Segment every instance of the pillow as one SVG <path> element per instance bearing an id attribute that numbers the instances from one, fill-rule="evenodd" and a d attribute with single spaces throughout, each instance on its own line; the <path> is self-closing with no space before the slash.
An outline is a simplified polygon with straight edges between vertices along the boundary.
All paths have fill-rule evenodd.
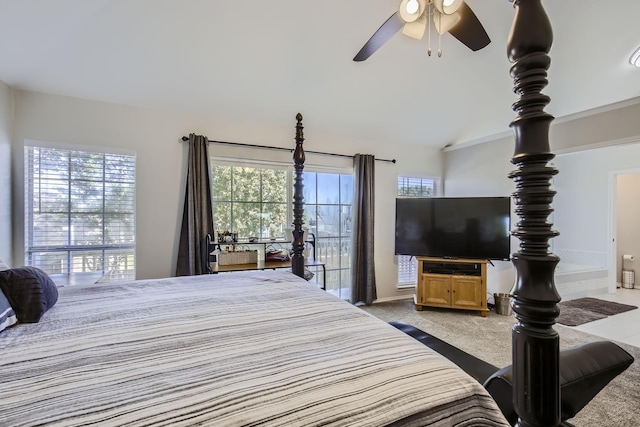
<path id="1" fill-rule="evenodd" d="M 19 322 L 30 323 L 37 323 L 45 312 L 51 308 L 57 302 L 58 294 L 57 288 L 55 284 L 45 272 L 35 267 L 21 267 L 0 271 L 0 288 L 8 300 L 16 315 Z"/>
<path id="2" fill-rule="evenodd" d="M 16 316 L 16 315 L 8 300 L 4 294 L 0 290 L 0 332 L 18 322 Z"/>

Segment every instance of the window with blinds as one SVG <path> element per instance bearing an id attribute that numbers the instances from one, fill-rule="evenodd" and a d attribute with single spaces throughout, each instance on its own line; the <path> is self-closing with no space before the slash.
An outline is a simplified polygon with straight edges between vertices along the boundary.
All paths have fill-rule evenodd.
<path id="1" fill-rule="evenodd" d="M 34 146 L 25 146 L 25 264 L 40 268 L 50 274 L 86 275 L 99 279 L 108 276 L 109 280 L 135 279 L 135 155 L 129 155 Z"/>
<path id="2" fill-rule="evenodd" d="M 398 197 L 432 197 L 436 196 L 439 190 L 439 180 L 432 178 L 398 177 Z M 398 268 L 398 287 L 402 288 L 415 286 L 417 277 L 417 263 L 415 257 L 403 255 L 397 256 Z"/>
<path id="3" fill-rule="evenodd" d="M 437 185 L 436 179 L 430 178 L 400 177 L 398 178 L 398 197 L 432 197 L 436 195 Z"/>

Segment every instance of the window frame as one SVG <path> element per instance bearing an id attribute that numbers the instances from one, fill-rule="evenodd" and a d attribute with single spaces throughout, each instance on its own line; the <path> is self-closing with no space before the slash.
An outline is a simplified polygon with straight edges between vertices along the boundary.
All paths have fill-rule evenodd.
<path id="1" fill-rule="evenodd" d="M 322 259 L 318 255 L 319 261 L 326 262 L 326 275 L 337 271 L 339 277 L 337 290 L 331 288 L 331 281 L 327 281 L 327 291 L 334 294 L 341 299 L 347 300 L 351 298 L 351 277 L 353 253 L 353 230 L 351 226 L 350 232 L 346 233 L 340 231 L 338 236 L 339 246 L 342 247 L 344 240 L 348 241 L 348 256 L 350 260 L 346 268 L 342 266 L 342 257 L 339 256 L 339 268 L 333 268 L 328 264 L 326 259 Z M 353 190 L 355 178 L 355 174 L 352 168 L 338 168 L 316 167 L 308 167 L 304 172 L 307 173 L 341 175 L 350 176 L 352 181 L 351 185 Z M 337 206 L 341 221 L 338 226 L 342 230 L 342 210 L 344 206 L 349 206 L 352 216 L 354 207 L 354 198 L 353 191 L 350 196 L 351 204 L 342 203 L 340 178 L 338 178 L 339 186 L 339 201 L 337 204 L 317 203 L 317 196 L 315 203 L 309 203 L 305 201 L 305 214 L 309 205 L 316 206 L 317 213 L 317 206 Z M 321 233 L 313 231 L 311 224 L 306 224 L 315 235 L 316 247 L 316 252 L 320 254 L 323 240 L 335 239 L 337 237 L 325 237 L 318 235 Z M 343 279 L 346 274 L 347 286 L 344 286 Z"/>
<path id="2" fill-rule="evenodd" d="M 289 162 L 257 160 L 242 158 L 237 158 L 218 156 L 210 154 L 209 157 L 212 174 L 212 181 L 214 178 L 213 169 L 215 165 L 226 166 L 284 169 L 287 171 L 288 180 L 287 187 L 287 224 L 291 224 L 293 220 L 293 192 L 294 176 L 295 172 L 294 165 Z M 354 173 L 352 168 L 342 167 L 331 167 L 329 166 L 306 164 L 303 173 L 316 173 L 320 174 L 325 173 L 331 174 L 350 175 L 354 178 Z M 308 227 L 310 232 L 314 232 L 316 251 L 315 250 L 318 261 L 323 261 L 320 248 L 323 238 L 317 235 L 307 221 L 302 227 Z M 314 272 L 315 275 L 314 280 L 318 283 L 323 283 L 324 277 L 319 276 L 326 272 L 321 268 L 316 268 Z M 352 233 L 348 235 L 350 251 L 349 257 L 352 257 L 353 246 L 352 243 Z M 213 193 L 213 182 L 212 184 L 212 203 L 214 203 L 214 226 L 216 226 L 215 211 L 215 201 L 216 197 Z M 350 291 L 345 293 L 337 292 L 341 298 L 346 299 L 350 297 Z M 327 275 L 333 270 L 325 266 Z M 306 214 L 306 208 L 311 204 L 305 201 L 305 216 Z M 352 202 L 350 206 L 353 211 L 353 196 L 351 196 Z M 331 283 L 327 281 L 327 289 Z M 346 270 L 341 268 L 339 271 Z M 215 231 L 221 231 L 216 228 Z M 348 269 L 351 270 L 351 264 Z"/>
<path id="3" fill-rule="evenodd" d="M 216 157 L 209 154 L 212 194 L 211 192 L 214 215 L 214 232 L 224 231 L 219 229 L 215 215 L 215 208 L 216 198 L 214 193 L 213 182 L 214 177 L 213 170 L 214 166 L 237 167 L 274 169 L 285 170 L 287 177 L 287 191 L 286 198 L 287 202 L 286 217 L 286 222 L 285 227 L 292 222 L 292 218 L 293 180 L 293 167 L 290 163 L 264 161 L 241 159 L 237 159 Z M 225 202 L 232 203 L 232 213 L 234 203 L 247 203 L 230 200 Z M 261 194 L 259 203 L 264 204 Z M 231 223 L 227 229 L 231 228 L 230 231 L 234 231 Z M 256 236 L 254 237 L 269 238 L 262 236 Z M 249 236 L 240 236 L 243 237 L 251 237 Z"/>
<path id="4" fill-rule="evenodd" d="M 24 264 L 41 268 L 55 278 L 58 284 L 91 282 L 98 280 L 105 281 L 135 279 L 136 271 L 136 179 L 137 157 L 135 151 L 113 148 L 57 143 L 33 140 L 25 140 L 23 152 L 24 208 Z M 66 176 L 57 179 L 39 176 L 40 182 L 53 182 L 66 183 L 67 188 L 63 194 L 67 199 L 67 210 L 54 213 L 67 217 L 68 227 L 63 245 L 55 242 L 40 244 L 35 244 L 36 210 L 34 204 L 35 180 L 40 171 L 36 172 L 33 160 L 34 150 L 53 150 L 67 156 L 67 164 L 60 168 Z M 94 213 L 101 216 L 100 244 L 85 243 L 81 244 L 73 244 L 71 225 L 74 217 L 85 216 L 91 212 L 73 211 L 73 184 L 84 180 L 80 178 L 75 179 L 71 159 L 95 154 L 102 156 L 100 172 L 98 180 L 84 179 L 102 188 L 99 199 L 100 210 Z M 129 203 L 124 204 L 124 208 L 131 208 L 124 215 L 129 215 L 130 233 L 125 234 L 129 242 L 106 243 L 107 225 L 105 219 L 110 215 L 105 208 L 109 204 L 107 188 L 109 183 L 119 183 L 129 187 Z M 38 253 L 52 254 L 56 253 L 65 254 L 64 265 L 61 264 L 60 271 L 52 271 L 36 261 Z M 108 177 L 109 167 L 105 158 L 109 156 L 125 156 L 128 174 L 117 175 L 116 178 Z M 111 258 L 124 257 L 125 269 L 112 268 Z M 80 267 L 77 263 L 78 254 L 82 254 Z M 96 258 L 100 261 L 96 264 L 86 260 L 92 258 L 95 262 Z M 126 176 L 126 180 L 118 180 L 118 176 Z M 87 279 L 82 278 L 83 273 Z"/>

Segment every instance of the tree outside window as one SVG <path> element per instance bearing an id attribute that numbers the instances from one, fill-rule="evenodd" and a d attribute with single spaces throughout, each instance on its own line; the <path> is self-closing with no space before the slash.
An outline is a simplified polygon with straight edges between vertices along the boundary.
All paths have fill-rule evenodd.
<path id="1" fill-rule="evenodd" d="M 212 189 L 214 216 L 214 225 L 216 232 L 230 231 L 237 234 L 240 239 L 255 237 L 259 239 L 286 238 L 284 230 L 292 224 L 293 180 L 292 166 L 234 165 L 212 158 Z M 303 175 L 304 189 L 304 200 L 303 225 L 315 236 L 316 244 L 315 254 L 317 260 L 325 263 L 327 291 L 346 299 L 350 296 L 351 266 L 351 228 L 353 188 L 353 175 L 347 174 L 305 171 Z M 316 283 L 324 283 L 324 269 L 318 268 L 313 271 Z M 313 255 L 307 250 L 308 256 Z"/>
<path id="2" fill-rule="evenodd" d="M 284 236 L 284 228 L 289 227 L 290 221 L 288 194 L 289 172 L 285 169 L 276 169 L 260 167 L 244 167 L 213 164 L 212 169 L 212 191 L 214 215 L 214 226 L 216 231 L 220 232 L 228 230 L 235 233 L 242 238 L 256 237 L 260 239 L 278 238 Z"/>

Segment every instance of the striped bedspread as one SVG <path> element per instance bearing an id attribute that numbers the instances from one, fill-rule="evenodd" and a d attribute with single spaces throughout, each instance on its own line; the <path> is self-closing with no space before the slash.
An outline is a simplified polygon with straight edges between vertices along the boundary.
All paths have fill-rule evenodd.
<path id="1" fill-rule="evenodd" d="M 478 426 L 508 425 L 494 403 L 481 386 L 442 357 L 387 324 L 283 271 L 262 271 L 60 288 L 58 303 L 36 324 L 20 324 L 0 333 L 0 426 L 121 426 L 256 426 L 381 426 L 385 425 Z"/>

